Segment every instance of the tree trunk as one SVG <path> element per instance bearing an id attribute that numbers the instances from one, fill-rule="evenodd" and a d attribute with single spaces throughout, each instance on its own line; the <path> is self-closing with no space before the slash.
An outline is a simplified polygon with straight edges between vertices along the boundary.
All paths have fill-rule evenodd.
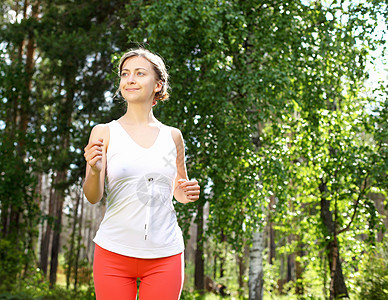
<path id="1" fill-rule="evenodd" d="M 295 272 L 296 282 L 295 293 L 298 295 L 304 295 L 303 275 L 304 269 L 303 265 L 301 262 L 301 260 L 296 260 L 295 263 Z M 304 246 L 300 241 L 299 248 L 302 250 L 298 251 L 297 255 L 301 258 L 304 256 L 304 252 L 303 250 Z"/>
<path id="2" fill-rule="evenodd" d="M 54 286 L 56 282 L 58 263 L 58 256 L 60 248 L 60 242 L 63 206 L 64 202 L 65 192 L 67 185 L 66 181 L 68 168 L 69 168 L 70 161 L 65 155 L 60 162 L 60 168 L 57 172 L 55 188 L 56 199 L 57 201 L 55 215 L 55 227 L 51 252 L 50 275 L 50 287 Z M 75 89 L 75 77 L 72 77 L 72 73 L 65 75 L 64 82 L 65 82 L 63 90 L 66 91 L 65 101 L 60 108 L 60 118 L 58 118 L 58 134 L 61 138 L 60 144 L 58 144 L 57 152 L 64 150 L 67 152 L 70 145 L 70 135 Z M 68 61 L 69 66 L 74 67 L 72 63 Z"/>
<path id="3" fill-rule="evenodd" d="M 292 280 L 296 277 L 294 275 L 295 273 L 295 254 L 293 253 L 288 255 L 287 256 L 287 273 L 286 282 L 294 281 Z"/>
<path id="4" fill-rule="evenodd" d="M 79 194 L 77 195 L 76 204 L 73 213 L 73 220 L 71 236 L 70 243 L 70 248 L 68 254 L 68 268 L 66 274 L 66 288 L 69 289 L 71 276 L 72 269 L 75 264 L 74 255 L 74 249 L 76 241 L 76 232 L 78 217 L 78 212 L 80 201 L 81 195 Z"/>
<path id="5" fill-rule="evenodd" d="M 322 289 L 323 295 L 327 295 L 327 270 L 329 267 L 327 262 L 327 258 L 323 250 L 320 254 L 321 261 L 323 274 L 322 273 L 323 281 L 323 285 Z"/>
<path id="6" fill-rule="evenodd" d="M 224 268 L 225 258 L 222 254 L 220 257 L 220 278 L 223 278 L 224 276 Z"/>
<path id="7" fill-rule="evenodd" d="M 286 282 L 294 281 L 295 279 L 295 253 L 292 253 L 287 255 L 287 271 Z M 294 239 L 293 233 L 287 237 L 287 242 L 290 246 L 293 243 Z"/>
<path id="8" fill-rule="evenodd" d="M 275 196 L 271 196 L 270 199 L 269 207 L 268 226 L 268 250 L 269 248 L 268 255 L 268 263 L 272 265 L 275 258 L 276 253 L 275 252 L 275 231 L 273 227 L 273 223 L 271 219 L 272 217 L 272 213 L 274 210 L 275 200 Z"/>
<path id="9" fill-rule="evenodd" d="M 286 282 L 286 260 L 287 256 L 284 252 L 280 257 L 280 266 L 278 284 L 278 290 L 280 294 L 284 294 L 283 287 Z"/>
<path id="10" fill-rule="evenodd" d="M 23 138 L 19 142 L 19 146 L 25 156 L 24 148 L 26 143 L 25 138 L 29 121 L 31 117 L 31 103 L 30 99 L 32 86 L 32 80 L 34 72 L 35 64 L 34 56 L 36 48 L 35 43 L 34 29 L 31 25 L 28 31 L 28 37 L 26 53 L 25 74 L 26 72 L 27 77 L 24 83 L 25 85 L 25 89 L 21 96 L 20 100 L 21 106 L 20 104 L 19 119 L 20 120 L 19 127 L 20 130 L 23 134 Z M 32 1 L 31 11 L 31 15 L 30 19 L 37 19 L 39 11 L 39 1 Z M 27 0 L 25 4 L 27 6 Z"/>
<path id="11" fill-rule="evenodd" d="M 240 298 L 244 295 L 242 295 L 243 287 L 243 278 L 245 270 L 244 259 L 244 255 L 238 255 L 237 257 L 238 275 L 238 280 L 239 288 L 238 293 L 239 291 L 239 296 Z"/>
<path id="12" fill-rule="evenodd" d="M 3 238 L 7 236 L 7 234 L 9 226 L 8 222 L 9 220 L 9 203 L 4 203 L 4 201 L 2 201 L 1 204 L 0 215 L 1 213 L 1 237 Z"/>
<path id="13" fill-rule="evenodd" d="M 26 259 L 24 267 L 23 278 L 27 278 L 29 275 L 29 271 L 31 264 L 35 268 L 37 264 L 36 257 L 37 249 L 38 240 L 37 242 L 37 237 L 39 237 L 35 229 L 38 227 L 39 231 L 38 218 L 38 214 L 41 215 L 40 206 L 40 197 L 38 196 L 42 194 L 42 173 L 36 173 L 37 181 L 38 181 L 35 190 L 33 197 L 33 201 L 27 206 L 27 209 L 30 214 L 25 220 L 27 227 L 27 241 L 26 246 L 27 254 L 33 259 Z"/>
<path id="14" fill-rule="evenodd" d="M 238 265 L 238 275 L 239 291 L 238 289 L 239 298 L 241 298 L 242 299 L 244 295 L 244 282 L 243 278 L 246 271 L 247 266 L 246 263 L 246 259 L 249 255 L 249 247 L 247 246 L 244 247 L 244 252 L 242 255 L 238 255 L 237 259 Z"/>
<path id="15" fill-rule="evenodd" d="M 330 201 L 326 200 L 326 196 L 327 188 L 326 183 L 322 180 L 320 184 L 319 188 L 321 195 L 321 219 L 324 226 L 326 233 L 333 239 L 326 245 L 327 251 L 331 277 L 331 284 L 330 299 L 339 298 L 344 298 L 348 297 L 347 289 L 342 271 L 341 263 L 340 259 L 339 246 L 336 236 L 336 226 L 333 220 L 333 215 L 330 209 Z"/>
<path id="16" fill-rule="evenodd" d="M 249 283 L 248 281 L 249 289 L 249 300 L 262 300 L 263 298 L 264 285 L 263 276 L 264 275 L 263 270 L 263 253 L 265 245 L 264 232 L 263 230 L 258 230 L 253 233 L 252 242 L 252 246 L 250 252 L 249 277 Z"/>
<path id="17" fill-rule="evenodd" d="M 203 246 L 203 222 L 204 224 L 203 215 L 203 207 L 202 203 L 198 203 L 197 206 L 197 214 L 196 218 L 197 230 L 196 247 L 195 256 L 195 289 L 201 293 L 199 294 L 204 294 L 204 288 L 205 290 L 204 281 L 204 269 Z"/>
<path id="18" fill-rule="evenodd" d="M 48 262 L 49 252 L 52 230 L 52 224 L 51 219 L 54 215 L 55 205 L 56 202 L 54 198 L 56 196 L 53 192 L 53 184 L 51 184 L 50 188 L 49 199 L 48 218 L 46 221 L 46 229 L 42 237 L 40 251 L 40 268 L 43 272 L 46 276 L 47 275 L 48 267 Z M 44 222 L 43 225 L 44 227 Z"/>
<path id="19" fill-rule="evenodd" d="M 57 276 L 58 260 L 58 256 L 60 248 L 60 239 L 62 220 L 62 214 L 64 199 L 64 191 L 60 188 L 56 188 L 54 193 L 55 195 L 56 203 L 54 227 L 54 231 L 51 250 L 50 273 L 49 280 L 50 278 L 50 287 L 54 286 L 56 282 Z M 67 170 L 58 171 L 55 181 L 57 183 L 63 183 L 66 177 Z"/>
<path id="20" fill-rule="evenodd" d="M 226 239 L 226 235 L 225 235 L 223 230 L 221 230 L 221 244 L 225 245 L 225 251 L 224 255 L 221 254 L 219 258 L 220 262 L 220 278 L 222 278 L 224 277 L 225 267 L 224 267 L 227 254 L 227 248 Z M 216 279 L 215 277 L 214 279 Z"/>
<path id="21" fill-rule="evenodd" d="M 216 251 L 214 251 L 213 264 L 213 278 L 216 279 L 217 277 L 217 264 L 218 252 Z"/>
<path id="22" fill-rule="evenodd" d="M 78 271 L 80 255 L 81 248 L 82 232 L 83 221 L 84 207 L 84 202 L 82 198 L 82 193 L 83 193 L 80 189 L 78 198 L 81 199 L 81 211 L 78 229 L 77 246 L 77 251 L 75 259 L 74 281 L 74 290 L 77 291 L 78 285 Z"/>

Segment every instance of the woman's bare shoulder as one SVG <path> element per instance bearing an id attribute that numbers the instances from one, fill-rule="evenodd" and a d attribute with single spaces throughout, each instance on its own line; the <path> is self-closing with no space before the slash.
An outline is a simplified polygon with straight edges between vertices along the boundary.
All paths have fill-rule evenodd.
<path id="1" fill-rule="evenodd" d="M 176 143 L 179 142 L 183 141 L 183 137 L 181 131 L 177 128 L 171 126 L 167 126 L 170 128 L 171 134 L 173 138 Z"/>
<path id="2" fill-rule="evenodd" d="M 108 123 L 100 123 L 102 124 L 97 124 L 92 127 L 92 133 L 98 133 L 100 134 L 109 133 L 109 127 Z"/>
<path id="3" fill-rule="evenodd" d="M 94 125 L 91 131 L 90 138 L 92 140 L 100 138 L 102 138 L 104 139 L 104 143 L 108 144 L 109 142 L 110 134 L 109 127 L 108 123 L 105 124 L 103 123 Z"/>

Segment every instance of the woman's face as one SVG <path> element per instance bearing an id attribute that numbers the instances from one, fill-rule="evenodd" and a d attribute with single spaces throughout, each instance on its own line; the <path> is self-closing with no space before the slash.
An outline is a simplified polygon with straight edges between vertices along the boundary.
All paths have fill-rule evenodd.
<path id="1" fill-rule="evenodd" d="M 155 93 L 161 90 L 161 83 L 157 79 L 157 75 L 154 70 L 152 64 L 148 60 L 144 58 L 139 56 L 135 56 L 127 59 L 123 64 L 120 77 L 120 90 L 123 97 L 129 102 L 140 102 L 148 101 L 152 104 L 154 97 Z"/>

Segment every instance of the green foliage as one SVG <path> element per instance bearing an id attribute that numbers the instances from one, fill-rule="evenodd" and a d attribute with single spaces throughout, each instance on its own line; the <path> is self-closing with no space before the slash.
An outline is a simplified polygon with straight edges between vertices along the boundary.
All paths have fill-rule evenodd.
<path id="1" fill-rule="evenodd" d="M 0 294 L 0 299 L 3 300 L 69 300 L 76 299 L 95 300 L 94 289 L 88 290 L 88 291 L 73 293 L 75 292 L 70 292 L 66 289 L 58 287 L 48 291 L 43 291 L 39 293 L 34 292 L 32 297 L 31 291 L 20 291 L 12 293 L 6 293 Z"/>
<path id="2" fill-rule="evenodd" d="M 358 299 L 372 300 L 382 300 L 388 298 L 388 244 L 386 240 L 385 242 L 378 244 L 376 248 L 370 252 L 366 254 L 362 264 L 358 267 L 361 267 L 356 280 L 356 284 L 358 292 Z"/>
<path id="3" fill-rule="evenodd" d="M 18 251 L 19 247 L 15 247 L 15 244 L 9 240 L 5 239 L 0 239 L 0 291 L 9 290 L 15 285 L 17 276 L 21 270 L 23 266 L 23 252 L 19 250 Z"/>
<path id="4" fill-rule="evenodd" d="M 205 299 L 205 297 L 200 295 L 199 292 L 187 291 L 183 290 L 181 294 L 181 298 L 179 299 L 186 300 L 192 300 L 201 299 Z"/>
<path id="5" fill-rule="evenodd" d="M 95 300 L 94 285 L 84 286 L 77 291 L 70 291 L 62 287 L 57 286 L 53 288 L 49 288 L 49 282 L 45 279 L 43 274 L 38 270 L 30 270 L 29 276 L 23 280 L 19 280 L 17 284 L 15 282 L 14 288 L 9 292 L 0 293 L 0 299 L 9 300 L 28 300 L 32 299 L 37 300 L 70 300 L 74 299 Z"/>

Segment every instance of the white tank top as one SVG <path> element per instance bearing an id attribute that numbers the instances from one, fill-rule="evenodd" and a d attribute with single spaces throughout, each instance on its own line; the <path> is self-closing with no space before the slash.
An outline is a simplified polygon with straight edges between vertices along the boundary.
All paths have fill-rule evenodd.
<path id="1" fill-rule="evenodd" d="M 181 230 L 177 222 L 176 213 L 172 202 L 175 178 L 177 174 L 176 161 L 177 153 L 175 143 L 171 135 L 171 128 L 158 122 L 159 133 L 153 145 L 149 148 L 143 148 L 134 141 L 116 119 L 107 124 L 110 131 L 110 138 L 107 153 L 106 187 L 107 191 L 107 207 L 106 212 L 94 239 L 95 243 L 105 249 L 122 255 L 141 258 L 153 258 L 166 257 L 180 253 L 185 249 Z"/>

